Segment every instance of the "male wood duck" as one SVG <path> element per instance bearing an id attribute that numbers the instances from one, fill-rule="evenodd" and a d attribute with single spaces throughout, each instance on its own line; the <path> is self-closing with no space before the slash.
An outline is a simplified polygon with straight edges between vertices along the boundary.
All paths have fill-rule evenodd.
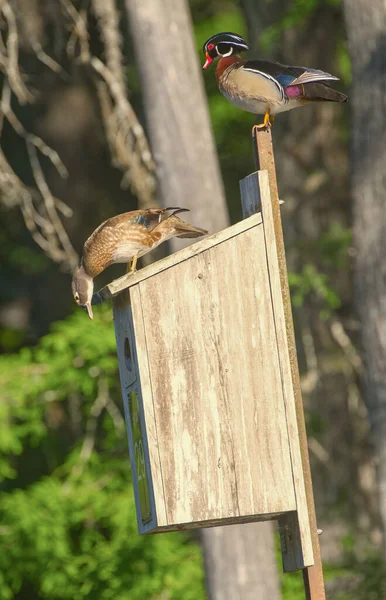
<path id="1" fill-rule="evenodd" d="M 135 272 L 138 258 L 149 252 L 162 243 L 174 237 L 185 238 L 193 238 L 202 236 L 208 233 L 206 230 L 192 226 L 178 217 L 176 213 L 185 212 L 190 209 L 178 208 L 156 208 L 132 211 L 115 216 L 102 223 L 90 236 L 85 243 L 80 266 L 73 275 L 72 286 L 73 295 L 77 304 L 86 308 L 90 318 L 93 318 L 91 303 L 93 292 L 93 279 L 113 263 L 131 263 L 130 271 Z"/>
<path id="2" fill-rule="evenodd" d="M 203 69 L 207 68 L 215 59 L 219 59 L 216 70 L 216 76 L 221 93 L 231 102 L 240 108 L 252 113 L 264 115 L 264 123 L 257 127 L 270 127 L 278 113 L 290 110 L 312 102 L 328 101 L 337 102 L 346 102 L 348 96 L 331 88 L 328 82 L 340 80 L 336 77 L 323 71 L 304 67 L 283 65 L 279 63 L 262 60 L 242 60 L 239 53 L 250 49 L 248 45 L 239 35 L 229 32 L 223 32 L 215 35 L 207 40 L 203 48 L 206 59 Z"/>

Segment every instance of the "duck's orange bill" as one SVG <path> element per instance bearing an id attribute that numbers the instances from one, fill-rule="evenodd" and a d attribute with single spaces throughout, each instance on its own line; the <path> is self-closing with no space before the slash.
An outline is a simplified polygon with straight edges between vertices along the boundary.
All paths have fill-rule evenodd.
<path id="1" fill-rule="evenodd" d="M 204 69 L 208 68 L 208 67 L 211 63 L 213 60 L 209 55 L 207 51 L 206 53 L 206 61 L 202 68 Z"/>

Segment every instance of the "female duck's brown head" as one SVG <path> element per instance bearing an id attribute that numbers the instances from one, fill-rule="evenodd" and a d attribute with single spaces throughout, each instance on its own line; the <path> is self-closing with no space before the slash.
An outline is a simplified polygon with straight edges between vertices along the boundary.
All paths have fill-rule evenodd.
<path id="1" fill-rule="evenodd" d="M 215 35 L 208 39 L 203 46 L 203 50 L 206 60 L 205 64 L 203 65 L 203 69 L 205 69 L 217 58 L 226 58 L 244 51 L 249 50 L 249 47 L 245 40 L 235 33 L 227 32 L 223 32 Z"/>
<path id="2" fill-rule="evenodd" d="M 73 275 L 72 284 L 72 291 L 75 302 L 86 309 L 90 319 L 93 319 L 93 313 L 91 305 L 92 298 L 93 292 L 93 280 L 86 272 L 82 264 L 75 272 Z"/>

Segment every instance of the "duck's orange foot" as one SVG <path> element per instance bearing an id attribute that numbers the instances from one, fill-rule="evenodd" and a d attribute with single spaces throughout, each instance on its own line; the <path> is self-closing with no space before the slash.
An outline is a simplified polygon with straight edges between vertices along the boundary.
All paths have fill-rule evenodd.
<path id="1" fill-rule="evenodd" d="M 270 129 L 272 126 L 275 119 L 275 116 L 271 115 L 268 111 L 265 114 L 263 123 L 256 125 L 254 125 L 252 129 L 252 133 L 253 135 L 255 129 L 260 130 L 266 129 Z"/>
<path id="2" fill-rule="evenodd" d="M 138 257 L 138 255 L 135 255 L 131 261 L 127 263 L 126 271 L 126 275 L 128 273 L 134 273 L 136 272 L 136 268 Z"/>

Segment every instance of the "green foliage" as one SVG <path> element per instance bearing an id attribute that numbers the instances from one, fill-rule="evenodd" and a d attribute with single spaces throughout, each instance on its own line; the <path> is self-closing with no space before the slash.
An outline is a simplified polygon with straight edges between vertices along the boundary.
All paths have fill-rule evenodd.
<path id="1" fill-rule="evenodd" d="M 306 264 L 299 273 L 289 273 L 289 284 L 291 289 L 292 295 L 291 295 L 294 306 L 299 307 L 303 306 L 306 299 L 310 297 L 316 299 L 321 307 L 320 314 L 322 318 L 326 318 L 330 314 L 331 310 L 339 308 L 340 302 L 339 298 L 329 285 L 328 278 L 324 273 L 319 272 L 315 266 L 311 264 Z"/>
<path id="2" fill-rule="evenodd" d="M 0 473 L 1 477 L 0 492 L 0 598 L 40 598 L 80 600 L 84 598 L 141 600 L 148 599 L 200 600 L 205 598 L 201 558 L 198 546 L 184 534 L 167 534 L 160 536 L 138 536 L 126 438 L 121 414 L 115 343 L 111 313 L 101 312 L 92 324 L 82 311 L 77 311 L 75 315 L 53 327 L 51 333 L 42 339 L 36 348 L 25 349 L 17 355 L 0 357 Z M 94 406 L 105 393 L 104 409 L 97 416 Z"/>
<path id="3" fill-rule="evenodd" d="M 306 20 L 314 13 L 316 9 L 324 3 L 339 7 L 341 0 L 293 0 L 289 5 L 289 9 L 285 15 L 280 21 L 269 27 L 264 31 L 260 41 L 262 48 L 268 52 L 279 42 L 281 33 L 287 29 L 301 27 Z"/>
<path id="4" fill-rule="evenodd" d="M 357 600 L 378 600 L 386 598 L 386 570 L 383 557 L 379 554 L 372 553 L 367 556 L 365 560 L 358 561 L 354 556 L 353 561 L 353 569 L 361 575 L 361 581 L 356 592 L 356 596 Z M 348 595 L 346 600 L 349 600 Z"/>
<path id="5" fill-rule="evenodd" d="M 289 281 L 293 305 L 298 308 L 302 307 L 307 303 L 319 309 L 321 318 L 327 318 L 333 310 L 341 308 L 341 299 L 331 282 L 339 282 L 340 273 L 348 271 L 349 265 L 350 248 L 352 244 L 352 232 L 350 228 L 344 227 L 337 221 L 332 221 L 324 233 L 316 240 L 311 241 L 302 239 L 295 244 L 298 251 L 302 256 L 308 256 L 308 262 L 297 272 L 289 272 Z"/>
<path id="6" fill-rule="evenodd" d="M 386 596 L 386 571 L 382 554 L 368 553 L 364 559 L 359 560 L 353 551 L 346 553 L 343 564 L 335 565 L 324 564 L 323 571 L 328 600 L 373 600 L 383 600 Z M 304 592 L 303 579 L 300 571 L 282 576 L 282 594 L 283 600 L 304 600 Z"/>
<path id="7" fill-rule="evenodd" d="M 202 51 L 202 47 L 207 39 L 216 33 L 224 31 L 233 31 L 242 36 L 246 36 L 246 26 L 245 21 L 240 10 L 236 9 L 234 5 L 229 5 L 220 12 L 216 12 L 209 17 L 202 20 L 195 24 L 195 35 L 197 51 L 203 56 Z"/>
<path id="8" fill-rule="evenodd" d="M 0 558 L 0 598 L 11 598 L 19 590 L 27 586 L 42 598 L 72 599 L 95 598 L 106 599 L 110 598 L 139 600 L 165 597 L 177 600 L 203 598 L 202 573 L 199 551 L 196 545 L 188 542 L 187 536 L 172 534 L 142 537 L 137 535 L 132 488 L 128 485 L 129 475 L 127 464 L 123 460 L 112 463 L 101 457 L 95 457 L 79 477 L 69 475 L 64 478 L 53 476 L 42 479 L 27 490 L 17 490 L 2 497 L 3 552 Z"/>
<path id="9" fill-rule="evenodd" d="M 330 226 L 326 232 L 322 234 L 316 244 L 321 253 L 321 257 L 325 265 L 331 266 L 331 265 L 335 266 L 339 269 L 346 269 L 347 267 L 348 251 L 352 243 L 352 229 L 344 228 L 339 222 L 335 221 L 330 224 Z"/>
<path id="10" fill-rule="evenodd" d="M 338 44 L 337 53 L 338 63 L 342 81 L 344 82 L 347 87 L 350 85 L 352 77 L 351 66 L 351 61 L 349 56 L 347 44 L 345 40 L 340 40 L 342 41 Z"/>

